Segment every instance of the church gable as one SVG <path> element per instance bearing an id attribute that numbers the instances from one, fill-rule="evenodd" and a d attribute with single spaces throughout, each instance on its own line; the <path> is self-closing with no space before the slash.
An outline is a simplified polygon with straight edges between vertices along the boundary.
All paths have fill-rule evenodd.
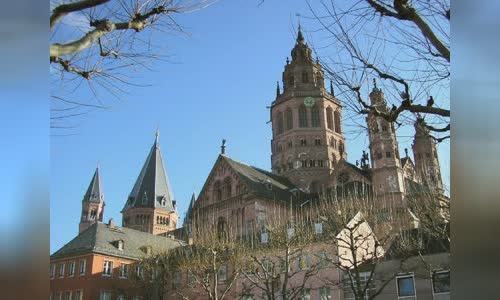
<path id="1" fill-rule="evenodd" d="M 196 206 L 199 208 L 205 207 L 214 203 L 225 200 L 241 194 L 247 191 L 247 187 L 240 177 L 231 167 L 224 158 L 224 156 L 220 155 L 212 168 L 206 181 L 205 182 L 196 202 Z"/>
<path id="2" fill-rule="evenodd" d="M 371 174 L 369 170 L 361 169 L 356 166 L 351 164 L 342 158 L 337 164 L 331 176 L 334 186 L 344 185 L 345 184 L 355 182 L 361 182 L 365 184 L 371 184 Z"/>

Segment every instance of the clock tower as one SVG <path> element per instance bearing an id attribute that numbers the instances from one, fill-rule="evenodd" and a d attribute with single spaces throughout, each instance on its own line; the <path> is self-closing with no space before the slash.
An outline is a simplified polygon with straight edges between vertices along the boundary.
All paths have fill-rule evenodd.
<path id="1" fill-rule="evenodd" d="M 312 51 L 305 42 L 299 24 L 297 39 L 294 47 L 291 52 L 291 62 L 287 57 L 282 79 L 284 92 L 280 92 L 279 81 L 277 86 L 276 97 L 271 106 L 272 138 L 271 144 L 272 150 L 271 160 L 273 173 L 286 177 L 303 191 L 314 193 L 322 191 L 329 185 L 329 178 L 337 163 L 341 158 L 346 159 L 345 141 L 342 131 L 342 107 L 339 100 L 335 98 L 332 84 L 330 81 L 330 92 L 324 87 L 324 74 L 318 60 L 314 61 L 312 57 Z"/>

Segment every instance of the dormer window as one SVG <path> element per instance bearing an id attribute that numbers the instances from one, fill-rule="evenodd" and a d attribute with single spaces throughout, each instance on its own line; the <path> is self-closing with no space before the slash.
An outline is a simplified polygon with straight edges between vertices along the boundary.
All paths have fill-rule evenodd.
<path id="1" fill-rule="evenodd" d="M 149 255 L 152 253 L 152 247 L 148 245 L 149 246 L 145 246 L 141 247 L 141 250 L 145 253 Z"/>
<path id="2" fill-rule="evenodd" d="M 148 198 L 146 192 L 144 192 L 142 199 L 142 203 L 143 205 L 147 203 L 148 202 Z"/>
<path id="3" fill-rule="evenodd" d="M 117 240 L 117 244 L 118 250 L 123 250 L 124 248 L 124 242 L 123 240 L 119 240 L 118 242 Z"/>

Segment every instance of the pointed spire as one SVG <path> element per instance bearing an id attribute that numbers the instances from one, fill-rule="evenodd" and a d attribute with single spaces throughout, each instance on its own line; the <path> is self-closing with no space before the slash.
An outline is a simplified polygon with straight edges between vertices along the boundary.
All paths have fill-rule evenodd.
<path id="1" fill-rule="evenodd" d="M 94 202 L 98 203 L 102 201 L 104 201 L 104 197 L 102 188 L 100 180 L 99 164 L 98 163 L 94 174 L 87 190 L 84 196 L 83 201 L 86 202 Z"/>
<path id="2" fill-rule="evenodd" d="M 405 153 L 407 159 L 409 157 L 408 153 L 408 149 L 406 148 L 404 149 Z"/>
<path id="3" fill-rule="evenodd" d="M 333 83 L 331 79 L 330 82 L 330 94 L 333 96 L 335 96 L 334 92 Z"/>
<path id="4" fill-rule="evenodd" d="M 303 44 L 304 43 L 304 39 L 301 29 L 301 25 L 299 20 L 298 30 L 297 41 L 297 43 Z"/>
<path id="5" fill-rule="evenodd" d="M 173 211 L 175 210 L 174 205 L 175 202 L 163 161 L 159 146 L 159 131 L 157 128 L 155 135 L 155 141 L 149 153 L 125 205 L 124 209 L 139 207 L 142 208 L 158 208 Z"/>
<path id="6" fill-rule="evenodd" d="M 280 95 L 280 90 L 279 81 L 277 81 L 276 98 L 277 97 L 281 96 Z"/>
<path id="7" fill-rule="evenodd" d="M 158 126 L 155 132 L 155 146 L 158 147 L 159 145 L 159 136 L 160 132 L 159 134 L 159 129 Z"/>

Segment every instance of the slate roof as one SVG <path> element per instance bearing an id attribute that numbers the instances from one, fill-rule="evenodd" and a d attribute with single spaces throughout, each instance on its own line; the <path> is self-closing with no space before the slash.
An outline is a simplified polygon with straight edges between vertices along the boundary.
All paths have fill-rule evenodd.
<path id="1" fill-rule="evenodd" d="M 175 201 L 166 171 L 164 165 L 160 149 L 157 132 L 156 138 L 138 177 L 135 184 L 123 209 L 124 210 L 132 208 L 158 208 L 170 211 L 175 211 Z M 161 205 L 164 199 L 165 205 Z"/>
<path id="2" fill-rule="evenodd" d="M 222 159 L 225 160 L 246 184 L 249 190 L 267 197 L 272 198 L 275 196 L 279 199 L 289 199 L 291 189 L 296 187 L 286 178 L 253 166 L 248 165 L 244 163 L 236 161 L 224 155 L 221 155 Z"/>
<path id="3" fill-rule="evenodd" d="M 181 241 L 163 236 L 159 236 L 127 228 L 115 226 L 113 227 L 107 224 L 101 223 L 94 223 L 93 225 L 51 255 L 51 259 L 69 257 L 83 254 L 96 253 L 133 259 L 139 259 L 147 255 L 143 247 L 151 245 L 152 253 L 160 253 L 179 246 L 186 245 Z M 123 240 L 123 250 L 119 250 L 117 242 Z"/>
<path id="4" fill-rule="evenodd" d="M 342 159 L 345 163 L 348 166 L 353 170 L 370 181 L 372 180 L 372 176 L 371 169 L 362 169 L 351 163 L 343 159 Z"/>
<path id="5" fill-rule="evenodd" d="M 82 201 L 87 202 L 94 202 L 99 203 L 100 201 L 104 201 L 104 197 L 102 188 L 100 180 L 99 167 L 97 167 L 91 181 Z"/>

